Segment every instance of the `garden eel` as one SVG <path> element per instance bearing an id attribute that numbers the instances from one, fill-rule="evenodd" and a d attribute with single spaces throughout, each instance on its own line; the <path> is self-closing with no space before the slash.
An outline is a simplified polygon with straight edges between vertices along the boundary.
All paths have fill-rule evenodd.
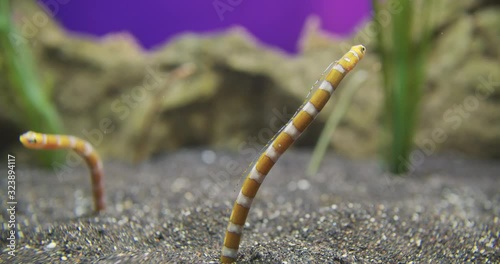
<path id="1" fill-rule="evenodd" d="M 103 167 L 101 159 L 90 143 L 82 139 L 73 136 L 44 134 L 31 131 L 28 131 L 20 136 L 21 143 L 26 147 L 32 149 L 72 149 L 84 158 L 90 170 L 94 203 L 94 211 L 99 212 L 105 209 L 103 179 Z"/>
<path id="2" fill-rule="evenodd" d="M 325 71 L 326 76 L 312 96 L 306 100 L 284 127 L 274 137 L 252 167 L 245 180 L 234 204 L 225 235 L 221 258 L 221 263 L 231 263 L 236 261 L 243 228 L 253 200 L 259 188 L 266 176 L 282 154 L 294 143 L 323 108 L 334 91 L 347 73 L 352 70 L 363 57 L 366 49 L 361 45 L 357 45 L 352 47 L 341 59 L 331 64 Z"/>
<path id="3" fill-rule="evenodd" d="M 221 263 L 232 263 L 236 260 L 242 232 L 253 199 L 266 176 L 282 154 L 293 144 L 323 108 L 334 91 L 347 73 L 352 70 L 363 57 L 366 49 L 361 45 L 355 45 L 341 59 L 331 64 L 325 71 L 326 76 L 309 100 L 304 103 L 296 113 L 278 133 L 270 143 L 268 148 L 264 151 L 252 167 L 243 184 L 232 211 L 224 240 L 221 258 Z M 45 134 L 29 131 L 20 136 L 21 143 L 26 147 L 32 149 L 72 149 L 83 157 L 90 168 L 95 211 L 99 212 L 105 209 L 103 179 L 103 167 L 101 159 L 90 143 L 82 139 L 73 136 Z"/>

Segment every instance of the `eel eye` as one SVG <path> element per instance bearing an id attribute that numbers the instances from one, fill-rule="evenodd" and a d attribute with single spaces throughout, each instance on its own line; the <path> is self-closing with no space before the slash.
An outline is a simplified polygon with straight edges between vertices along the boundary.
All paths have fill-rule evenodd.
<path id="1" fill-rule="evenodd" d="M 32 144 L 36 144 L 37 142 L 36 138 L 34 137 L 31 138 L 30 139 L 29 137 L 28 142 Z"/>

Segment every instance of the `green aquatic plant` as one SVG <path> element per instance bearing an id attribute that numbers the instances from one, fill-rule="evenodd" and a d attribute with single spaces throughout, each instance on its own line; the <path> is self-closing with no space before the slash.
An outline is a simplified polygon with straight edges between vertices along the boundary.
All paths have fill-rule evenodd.
<path id="1" fill-rule="evenodd" d="M 377 27 L 376 33 L 377 49 L 382 65 L 383 84 L 385 97 L 384 119 L 383 151 L 387 167 L 392 173 L 399 174 L 407 172 L 409 165 L 407 161 L 413 147 L 413 142 L 417 121 L 419 100 L 421 96 L 421 90 L 425 80 L 425 69 L 431 33 L 432 1 L 428 0 L 415 1 L 403 0 L 373 0 L 372 2 L 376 17 L 391 13 L 387 24 L 374 23 Z"/>
<path id="2" fill-rule="evenodd" d="M 14 106 L 9 110 L 9 114 L 17 125 L 27 130 L 29 129 L 51 133 L 62 132 L 62 123 L 54 107 L 50 102 L 43 90 L 36 72 L 30 50 L 25 43 L 26 39 L 16 29 L 11 17 L 11 10 L 9 1 L 0 1 L 0 62 L 1 74 L 5 76 L 7 83 L 6 87 L 2 87 L 2 100 L 3 105 L 7 105 Z M 61 161 L 63 156 L 60 152 L 44 152 L 38 156 L 44 165 L 48 165 L 55 161 Z"/>
<path id="3" fill-rule="evenodd" d="M 418 106 L 421 95 L 421 88 L 425 80 L 425 65 L 428 52 L 431 33 L 431 16 L 433 10 L 432 1 L 428 0 L 413 1 L 405 0 L 372 0 L 376 18 L 386 18 L 384 23 L 373 21 L 375 26 L 377 51 L 382 64 L 382 75 L 385 98 L 384 109 L 384 133 L 382 137 L 382 150 L 388 169 L 393 173 L 399 174 L 404 173 L 408 170 L 408 158 L 412 150 L 418 112 Z M 309 175 L 316 173 L 330 142 L 330 138 L 344 115 L 357 87 L 346 89 L 346 94 L 339 98 L 339 103 L 335 110 L 328 120 L 321 134 L 306 172 Z"/>

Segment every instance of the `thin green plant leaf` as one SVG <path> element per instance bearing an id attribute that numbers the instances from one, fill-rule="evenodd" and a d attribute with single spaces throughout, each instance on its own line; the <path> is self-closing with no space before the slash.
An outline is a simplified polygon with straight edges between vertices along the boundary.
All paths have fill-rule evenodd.
<path id="1" fill-rule="evenodd" d="M 6 75 L 10 85 L 7 86 L 6 97 L 8 96 L 13 99 L 10 103 L 15 106 L 19 116 L 15 119 L 19 125 L 27 130 L 35 130 L 47 133 L 62 133 L 62 124 L 58 115 L 54 107 L 49 101 L 40 86 L 40 83 L 35 73 L 33 61 L 30 51 L 22 40 L 22 36 L 18 34 L 14 24 L 11 21 L 9 1 L 0 1 L 0 54 L 5 70 Z M 45 152 L 38 154 L 43 164 L 48 165 L 53 162 L 57 161 L 61 161 L 63 157 L 61 152 Z"/>
<path id="2" fill-rule="evenodd" d="M 383 151 L 387 167 L 392 173 L 399 174 L 407 172 L 408 168 L 407 160 L 412 150 L 418 112 L 418 105 L 421 95 L 421 88 L 425 80 L 425 69 L 426 57 L 429 46 L 431 25 L 429 18 L 432 13 L 431 1 L 387 0 L 388 1 L 372 0 L 373 6 L 376 14 L 381 13 L 385 7 L 398 6 L 401 10 L 391 13 L 391 22 L 383 27 L 377 23 L 377 47 L 382 65 L 382 71 L 385 96 L 384 120 L 385 132 L 382 137 Z M 422 10 L 418 17 L 416 10 Z"/>

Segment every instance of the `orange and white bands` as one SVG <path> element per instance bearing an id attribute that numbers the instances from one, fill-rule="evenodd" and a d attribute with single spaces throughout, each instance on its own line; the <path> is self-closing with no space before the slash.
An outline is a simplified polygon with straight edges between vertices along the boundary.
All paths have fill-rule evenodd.
<path id="1" fill-rule="evenodd" d="M 99 156 L 90 143 L 82 139 L 73 136 L 44 134 L 31 131 L 28 131 L 20 136 L 20 141 L 25 147 L 33 149 L 43 149 L 47 150 L 52 149 L 72 149 L 83 157 L 90 169 L 94 206 L 94 211 L 99 212 L 105 209 L 103 178 L 103 165 Z"/>
<path id="2" fill-rule="evenodd" d="M 363 57 L 365 52 L 365 47 L 361 45 L 357 45 L 352 47 L 341 59 L 331 64 L 327 69 L 326 76 L 310 99 L 306 101 L 292 118 L 277 135 L 266 150 L 261 155 L 250 170 L 235 201 L 226 232 L 221 258 L 221 263 L 231 263 L 236 261 L 242 232 L 253 200 L 259 188 L 266 176 L 282 154 L 293 144 L 309 125 L 323 108 L 334 91 L 347 73 L 352 70 Z"/>

